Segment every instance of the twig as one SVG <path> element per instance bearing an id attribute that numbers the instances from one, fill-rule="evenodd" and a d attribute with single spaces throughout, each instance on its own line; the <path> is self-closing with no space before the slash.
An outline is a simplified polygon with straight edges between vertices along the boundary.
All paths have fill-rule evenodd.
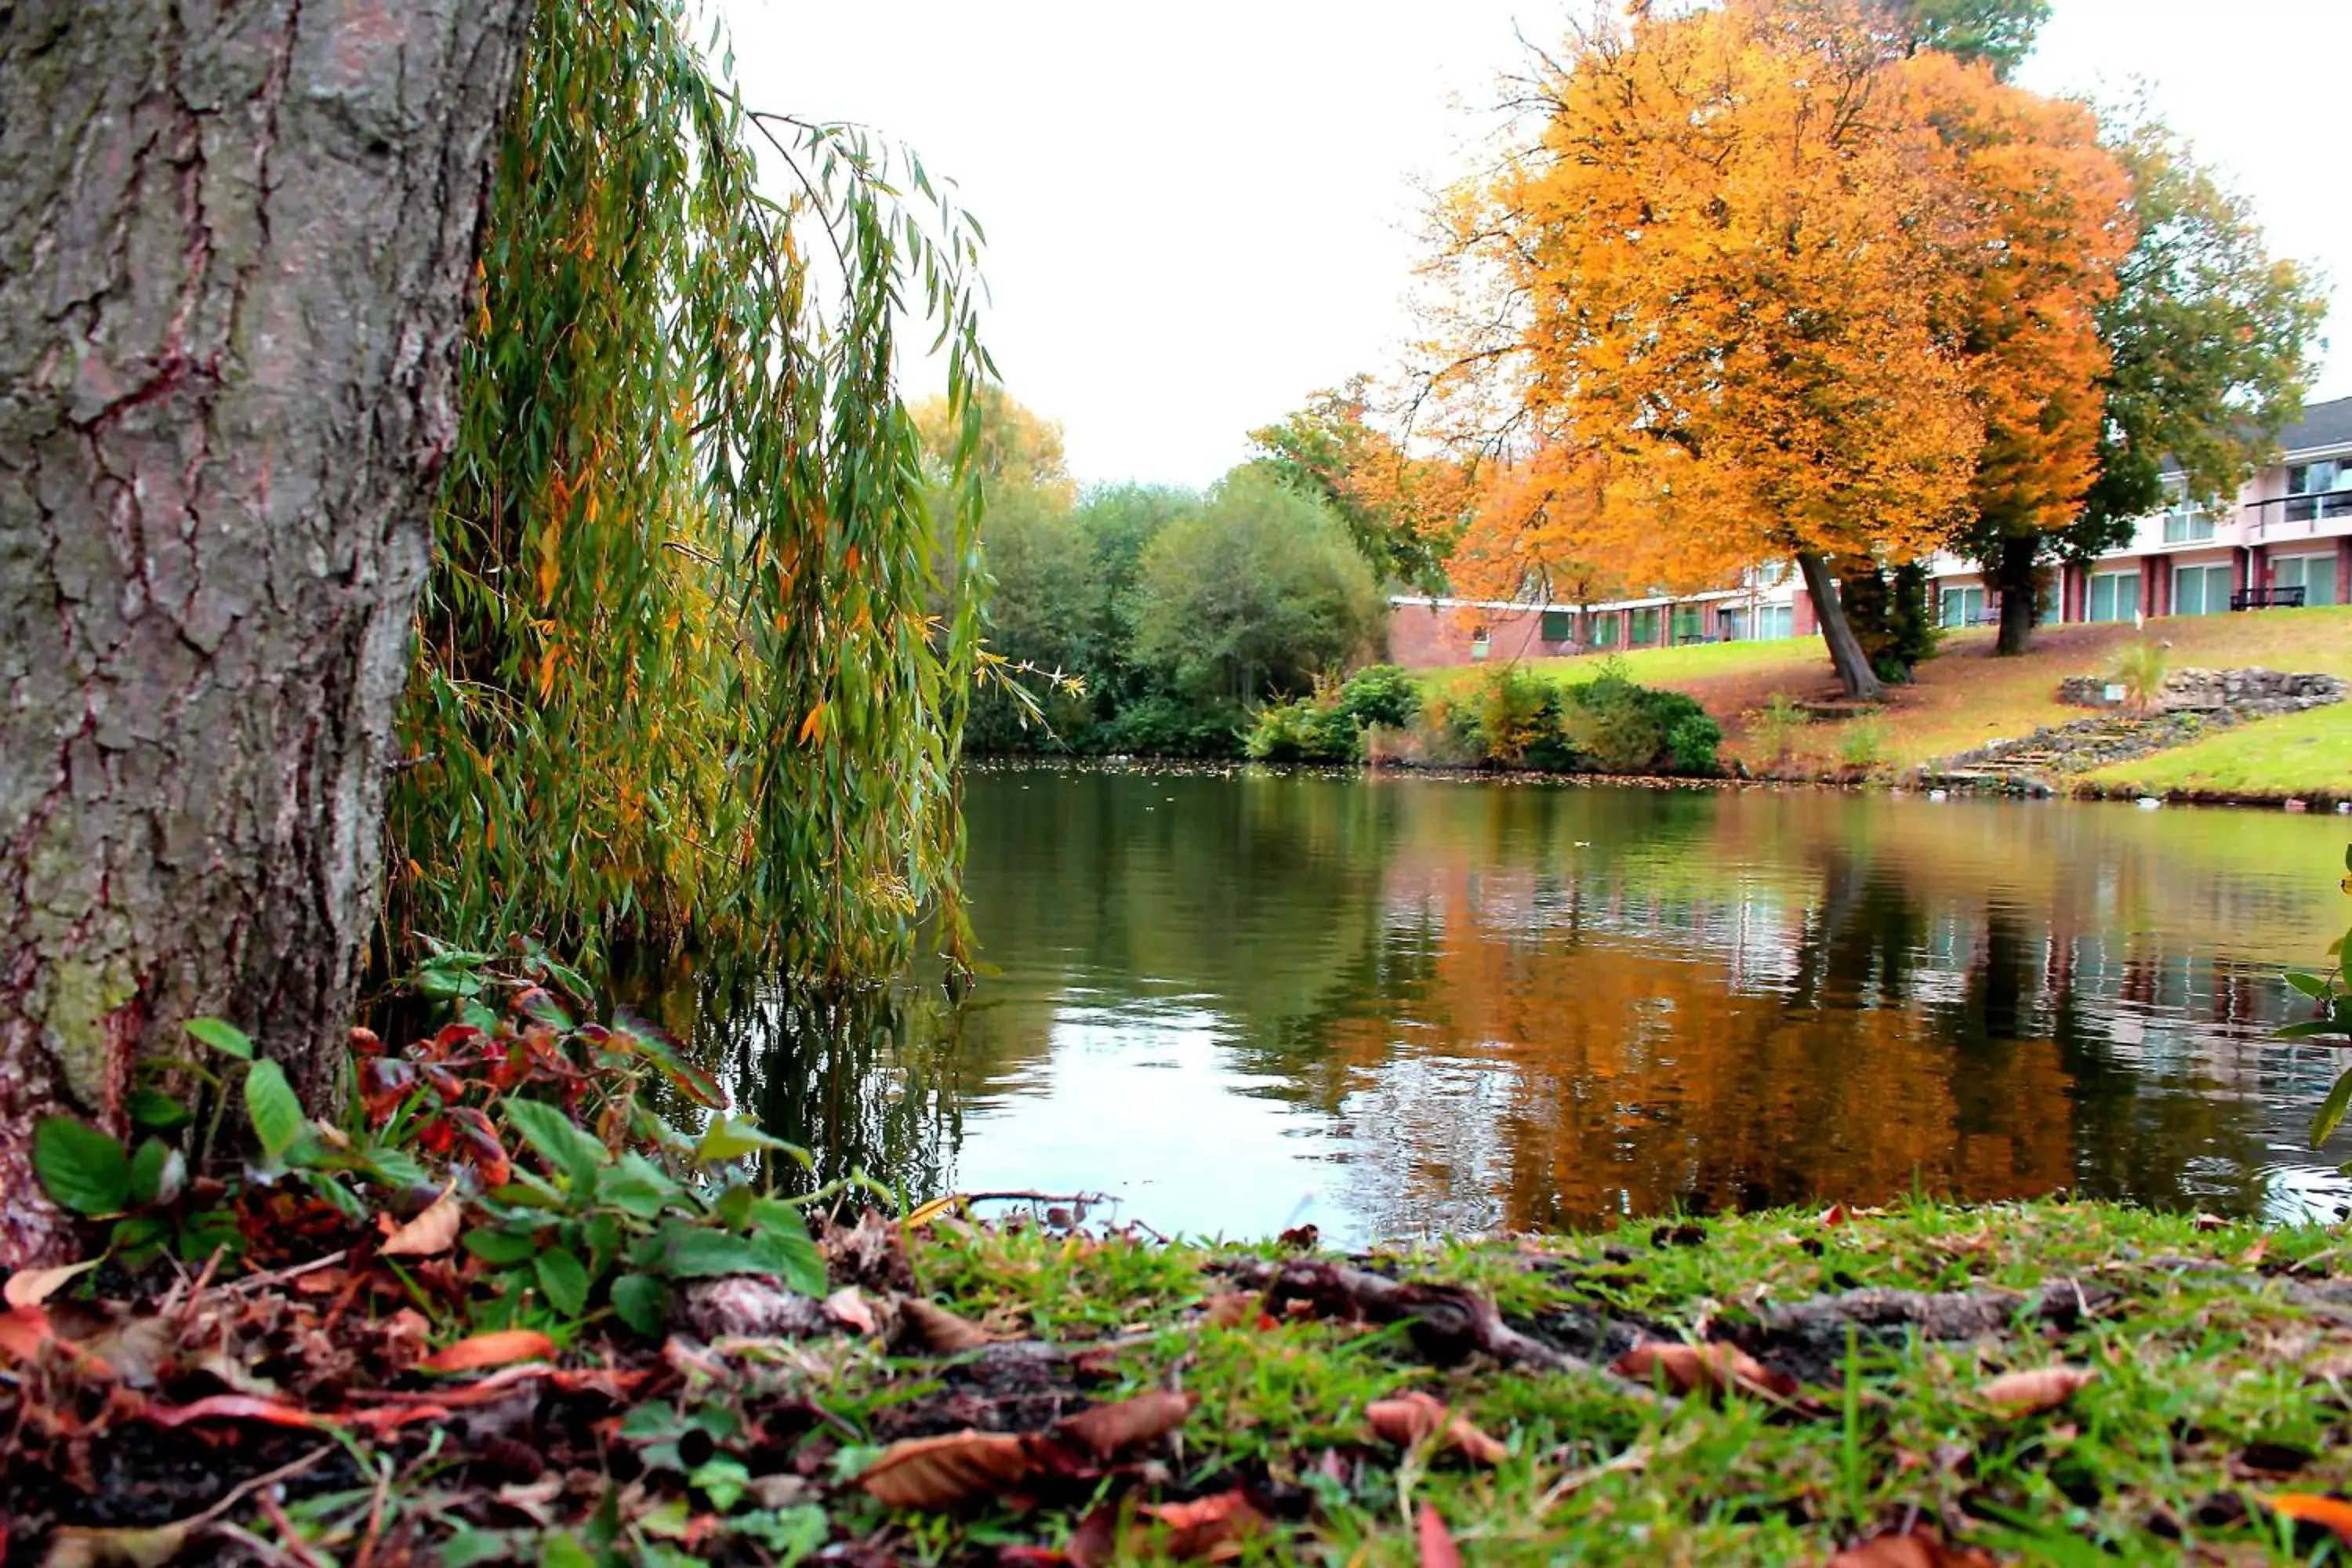
<path id="1" fill-rule="evenodd" d="M 297 1529 L 268 1490 L 264 1489 L 258 1495 L 258 1502 L 263 1512 L 278 1529 L 287 1543 L 286 1551 L 305 1568 L 324 1568 L 319 1559 L 302 1540 Z"/>
<path id="2" fill-rule="evenodd" d="M 247 1276 L 221 1288 L 226 1294 L 244 1294 L 265 1289 L 312 1272 L 339 1264 L 348 1258 L 348 1249 L 340 1249 L 313 1260 L 271 1272 Z"/>
<path id="3" fill-rule="evenodd" d="M 379 1541 L 383 1521 L 383 1510 L 394 1468 L 390 1455 L 383 1456 L 383 1463 L 371 1502 L 366 1526 L 354 1560 L 354 1568 L 371 1568 L 373 1553 Z"/>

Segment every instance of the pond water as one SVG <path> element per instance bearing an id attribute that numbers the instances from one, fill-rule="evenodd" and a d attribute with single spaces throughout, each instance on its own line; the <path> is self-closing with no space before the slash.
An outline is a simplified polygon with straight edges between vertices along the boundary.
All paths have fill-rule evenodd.
<path id="1" fill-rule="evenodd" d="M 1124 773 L 1041 768 L 976 771 L 968 781 L 971 914 L 988 975 L 961 1008 L 917 988 L 828 1009 L 743 992 L 702 1024 L 775 1132 L 815 1148 L 824 1173 L 861 1165 L 917 1190 L 1097 1192 L 1160 1231 L 1252 1237 L 1307 1221 L 1346 1242 L 1447 1232 L 1592 1226 L 1612 1215 L 1932 1194 L 1979 1200 L 2068 1191 L 2226 1213 L 2333 1215 L 2352 1188 L 2303 1137 L 2336 1054 L 2268 1037 L 2291 1011 L 2281 964 L 2312 963 L 2352 915 L 2336 883 L 2351 825 L 2334 817 L 1794 791 L 1675 789 L 1252 773 Z"/>

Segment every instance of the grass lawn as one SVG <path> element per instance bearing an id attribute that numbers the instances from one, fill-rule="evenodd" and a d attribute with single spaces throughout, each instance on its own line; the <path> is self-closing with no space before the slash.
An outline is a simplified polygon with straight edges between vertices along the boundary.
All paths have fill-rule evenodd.
<path id="1" fill-rule="evenodd" d="M 1633 679 L 1685 692 L 1702 702 L 1726 729 L 1725 755 L 1754 770 L 1806 776 L 1838 771 L 1856 728 L 1868 727 L 1878 768 L 1897 772 L 2084 715 L 2056 701 L 2059 681 L 2070 675 L 2104 673 L 2118 649 L 2143 635 L 2168 644 L 2172 667 L 2248 667 L 2352 676 L 2352 607 L 2156 618 L 2140 632 L 2126 625 L 2074 625 L 2039 629 L 2029 655 L 2014 660 L 1994 658 L 1992 628 L 1972 628 L 1946 635 L 1939 655 L 1920 667 L 1915 685 L 1890 689 L 1885 710 L 1876 718 L 1808 726 L 1800 733 L 1785 765 L 1778 766 L 1750 735 L 1752 719 L 1777 692 L 1804 700 L 1834 697 L 1836 686 L 1820 637 L 1634 651 L 1622 657 Z M 2096 776 L 2110 790 L 2148 775 L 2150 786 L 2278 796 L 2352 789 L 2352 706 L 2244 726 L 2133 765 Z M 1589 657 L 1531 661 L 1530 668 L 1568 679 L 1592 679 L 1604 661 Z M 1477 669 L 1430 671 L 1431 689 L 1458 691 L 1479 679 Z M 2159 784 L 2175 772 L 2227 782 Z"/>

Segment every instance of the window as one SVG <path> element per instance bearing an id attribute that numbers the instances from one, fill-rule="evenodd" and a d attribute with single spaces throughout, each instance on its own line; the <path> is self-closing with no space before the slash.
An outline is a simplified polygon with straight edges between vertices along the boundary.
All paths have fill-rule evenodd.
<path id="1" fill-rule="evenodd" d="M 1655 606 L 1635 608 L 1632 613 L 1630 645 L 1635 647 L 1654 646 L 1658 642 L 1660 634 L 1659 611 Z"/>
<path id="2" fill-rule="evenodd" d="M 1755 636 L 1760 639 L 1779 639 L 1793 637 L 1793 605 L 1788 605 L 1761 606 L 1757 610 Z"/>
<path id="3" fill-rule="evenodd" d="M 2179 616 L 2208 615 L 2227 612 L 2232 588 L 2233 574 L 2228 563 L 2176 567 L 2172 614 Z"/>
<path id="4" fill-rule="evenodd" d="M 2352 517 L 2352 458 L 2340 458 L 2289 467 L 2287 490 L 2289 497 L 2310 499 L 2289 500 L 2284 510 L 2287 521 L 2309 521 L 2318 518 Z"/>
<path id="5" fill-rule="evenodd" d="M 1672 611 L 1673 639 L 1677 645 L 1706 640 L 1705 621 L 1706 612 L 1701 606 L 1678 606 Z"/>
<path id="6" fill-rule="evenodd" d="M 2331 553 L 2273 559 L 2272 584 L 2279 588 L 2303 587 L 2305 591 L 2303 604 L 2305 607 L 2326 606 L 2336 604 L 2336 559 Z"/>
<path id="7" fill-rule="evenodd" d="M 1962 627 L 1979 624 L 1984 619 L 1986 606 L 1986 590 L 1979 586 L 1944 589 L 1941 598 L 1941 625 L 1948 628 Z"/>
<path id="8" fill-rule="evenodd" d="M 1596 616 L 1593 627 L 1592 645 L 1597 647 L 1613 647 L 1618 642 L 1620 617 L 1614 613 L 1606 613 Z"/>
<path id="9" fill-rule="evenodd" d="M 2188 493 L 2186 478 L 2182 476 L 2167 476 L 2164 482 L 2168 503 L 2163 524 L 2163 542 L 2168 544 L 2209 542 L 2216 536 L 2216 518 L 2212 510 L 2191 500 Z"/>
<path id="10" fill-rule="evenodd" d="M 2088 620 L 2095 622 L 2129 621 L 2136 618 L 2139 609 L 2140 574 L 2137 571 L 2096 574 L 2090 579 Z"/>
<path id="11" fill-rule="evenodd" d="M 2063 622 L 2063 576 L 2059 572 L 2050 571 L 2042 578 L 2039 612 L 2039 624 L 2054 625 Z"/>
<path id="12" fill-rule="evenodd" d="M 1558 643 L 1572 641 L 1575 636 L 1575 614 L 1570 610 L 1545 609 L 1540 616 L 1539 637 L 1546 643 Z"/>
<path id="13" fill-rule="evenodd" d="M 1485 661 L 1490 654 L 1490 640 L 1488 628 L 1481 626 L 1474 631 L 1470 646 L 1470 658 L 1475 661 Z"/>

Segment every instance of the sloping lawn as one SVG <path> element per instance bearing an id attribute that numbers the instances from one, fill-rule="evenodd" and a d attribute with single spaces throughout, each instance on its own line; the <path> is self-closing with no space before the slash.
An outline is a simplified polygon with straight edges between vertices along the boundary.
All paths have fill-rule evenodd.
<path id="1" fill-rule="evenodd" d="M 2336 798 L 2352 797 L 2352 707 L 2339 705 L 2248 724 L 2191 744 L 2085 774 L 2084 784 L 2110 794 L 2236 795 L 2256 798 L 2316 795 Z"/>

